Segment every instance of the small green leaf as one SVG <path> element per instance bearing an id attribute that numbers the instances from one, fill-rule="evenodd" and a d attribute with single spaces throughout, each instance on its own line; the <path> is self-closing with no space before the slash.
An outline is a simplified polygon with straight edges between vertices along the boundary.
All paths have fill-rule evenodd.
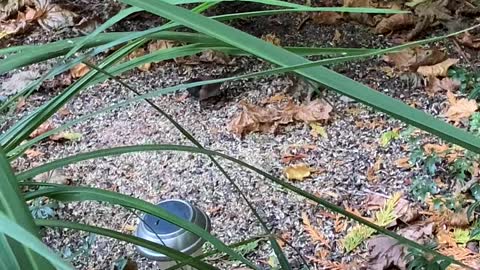
<path id="1" fill-rule="evenodd" d="M 401 137 L 398 130 L 391 130 L 393 131 L 389 131 L 382 134 L 380 140 L 380 145 L 383 147 L 385 147 L 389 145 L 391 141 L 395 140 Z"/>
<path id="2" fill-rule="evenodd" d="M 456 243 L 459 244 L 466 244 L 470 239 L 470 231 L 468 230 L 462 229 L 458 229 L 456 228 L 453 233 L 453 237 Z"/>

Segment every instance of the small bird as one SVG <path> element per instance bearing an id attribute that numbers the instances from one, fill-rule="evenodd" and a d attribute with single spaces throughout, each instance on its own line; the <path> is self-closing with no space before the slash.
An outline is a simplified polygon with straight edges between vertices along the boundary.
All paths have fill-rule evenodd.
<path id="1" fill-rule="evenodd" d="M 202 102 L 209 100 L 213 99 L 212 98 L 220 96 L 222 93 L 221 88 L 221 84 L 223 83 L 214 83 L 212 84 L 192 87 L 187 89 L 187 90 L 191 97 L 192 97 Z M 205 77 L 203 78 L 196 78 L 188 80 L 187 83 L 190 83 L 210 80 L 213 78 L 209 78 Z"/>

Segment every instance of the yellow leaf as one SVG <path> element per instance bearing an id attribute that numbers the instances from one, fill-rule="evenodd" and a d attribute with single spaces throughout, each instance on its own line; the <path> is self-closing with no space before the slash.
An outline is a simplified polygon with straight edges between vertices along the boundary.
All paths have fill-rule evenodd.
<path id="1" fill-rule="evenodd" d="M 459 59 L 455 59 L 449 58 L 447 59 L 434 65 L 428 66 L 420 66 L 417 70 L 418 73 L 426 77 L 431 76 L 436 77 L 440 76 L 441 77 L 446 77 L 449 67 L 455 64 L 459 61 Z"/>
<path id="2" fill-rule="evenodd" d="M 317 123 L 314 122 L 309 124 L 311 128 L 311 135 L 316 138 L 317 137 L 328 138 L 328 135 L 324 127 Z"/>
<path id="3" fill-rule="evenodd" d="M 286 176 L 289 180 L 298 180 L 300 181 L 307 177 L 311 175 L 312 170 L 311 168 L 304 164 L 297 164 L 299 165 L 290 166 L 286 168 L 285 168 L 284 172 Z"/>

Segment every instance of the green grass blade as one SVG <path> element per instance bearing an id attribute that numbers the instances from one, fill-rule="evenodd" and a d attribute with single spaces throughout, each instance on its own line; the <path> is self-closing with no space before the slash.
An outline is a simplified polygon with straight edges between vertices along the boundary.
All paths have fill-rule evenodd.
<path id="1" fill-rule="evenodd" d="M 343 62 L 356 60 L 390 52 L 398 51 L 405 48 L 436 41 L 442 38 L 446 38 L 446 36 L 441 37 L 437 37 L 409 43 L 384 49 L 377 50 L 364 54 L 326 59 L 315 61 L 310 63 L 272 69 L 239 76 L 235 76 L 221 79 L 209 80 L 193 83 L 183 84 L 154 91 L 135 98 L 130 99 L 100 110 L 94 113 L 82 116 L 63 125 L 57 128 L 47 132 L 17 147 L 13 150 L 9 151 L 8 155 L 10 158 L 18 156 L 30 147 L 41 140 L 68 128 L 82 121 L 106 112 L 126 106 L 140 101 L 146 98 L 151 98 L 171 93 L 183 89 L 199 86 L 236 80 L 265 76 L 287 72 L 306 67 L 310 67 L 318 65 L 338 64 Z M 447 35 L 452 36 L 470 29 L 471 28 Z M 109 69 L 106 69 L 115 74 L 117 73 Z M 124 65 L 128 65 L 126 62 Z"/>
<path id="2" fill-rule="evenodd" d="M 13 250 L 8 241 L 8 239 L 4 234 L 0 234 L 0 269 L 22 270 Z"/>
<path id="3" fill-rule="evenodd" d="M 134 13 L 136 13 L 141 11 L 143 10 L 135 7 L 131 7 L 126 9 L 122 10 L 114 16 L 110 18 L 104 23 L 99 27 L 92 32 L 75 45 L 65 56 L 65 58 L 69 58 L 82 48 L 85 44 L 86 43 L 94 38 L 100 33 L 104 31 L 113 25 L 117 23 L 128 16 L 129 16 Z"/>
<path id="4" fill-rule="evenodd" d="M 8 151 L 18 145 L 22 141 L 42 123 L 43 123 L 49 118 L 80 91 L 90 84 L 88 83 L 99 73 L 94 70 L 89 72 L 66 89 L 62 94 L 55 97 L 43 105 L 24 119 L 20 120 L 17 124 L 2 135 L 0 140 L 4 148 Z M 138 46 L 143 41 L 139 41 L 130 44 L 112 55 L 102 62 L 101 67 L 106 68 L 112 65 L 121 58 L 115 55 L 126 55 Z"/>
<path id="5" fill-rule="evenodd" d="M 288 190 L 313 201 L 330 210 L 340 214 L 376 230 L 378 232 L 386 235 L 409 247 L 414 248 L 426 253 L 432 254 L 445 260 L 461 266 L 467 269 L 474 269 L 464 264 L 427 247 L 403 237 L 371 222 L 361 217 L 357 216 L 334 204 L 326 200 L 309 193 L 299 188 L 247 163 L 219 152 L 204 149 L 196 147 L 176 145 L 169 145 L 155 144 L 153 145 L 144 145 L 128 146 L 105 149 L 79 154 L 54 161 L 40 166 L 21 173 L 16 177 L 19 179 L 28 179 L 41 173 L 49 171 L 74 163 L 85 160 L 128 153 L 152 151 L 173 151 L 203 154 L 213 156 L 217 156 L 235 163 L 243 167 L 253 171 Z M 82 193 L 78 193 L 80 188 L 68 187 L 62 188 L 58 188 L 58 194 L 64 194 L 69 190 L 74 193 L 70 196 L 79 196 L 91 197 L 86 191 L 93 190 L 98 191 L 95 189 L 82 188 Z M 36 196 L 44 196 L 51 195 L 52 191 L 48 192 L 47 189 L 37 191 Z M 117 196 L 125 196 L 112 192 L 102 191 L 108 194 L 117 194 Z M 147 210 L 145 207 L 142 211 Z M 26 198 L 31 200 L 31 197 Z"/>
<path id="6" fill-rule="evenodd" d="M 212 162 L 220 171 L 223 175 L 230 183 L 235 189 L 239 193 L 246 203 L 263 228 L 266 234 L 271 234 L 271 231 L 258 213 L 255 208 L 246 195 L 235 182 L 220 164 L 216 160 L 214 157 L 210 156 L 209 157 Z M 144 99 L 149 105 L 163 116 L 169 120 L 175 127 L 178 130 L 191 142 L 196 146 L 203 149 L 204 147 L 185 129 L 168 114 L 155 104 L 155 103 L 148 99 Z M 291 268 L 285 255 L 274 237 L 269 237 L 269 240 L 278 259 L 282 268 L 280 269 L 285 269 L 290 270 Z M 108 72 L 93 65 L 87 64 L 90 68 L 95 69 L 103 74 L 116 81 L 129 90 L 138 96 L 142 95 L 132 87 L 124 82 L 119 78 Z"/>
<path id="7" fill-rule="evenodd" d="M 62 187 L 54 187 L 46 189 L 42 189 L 35 193 L 38 196 L 43 196 L 55 199 L 61 201 L 86 201 L 91 200 L 111 203 L 112 204 L 117 204 L 130 209 L 136 209 L 163 219 L 197 235 L 203 239 L 209 242 L 217 249 L 227 254 L 236 260 L 238 260 L 250 267 L 254 269 L 258 269 L 254 264 L 213 236 L 202 228 L 168 212 L 165 210 L 155 205 L 145 201 L 118 193 L 94 188 L 82 187 L 64 186 Z M 29 197 L 25 199 L 33 199 Z"/>
<path id="8" fill-rule="evenodd" d="M 458 145 L 480 154 L 480 139 L 473 135 L 436 118 L 386 95 L 322 66 L 310 68 L 303 68 L 294 72 L 362 103 L 372 107 L 406 123 L 431 133 L 447 141 Z M 275 64 L 282 66 L 289 66 L 312 63 L 309 60 L 289 52 L 281 48 L 229 26 L 179 7 L 171 5 L 163 1 L 147 0 L 122 0 L 122 2 L 148 10 L 153 13 L 184 25 L 195 30 L 225 42 Z"/>
<path id="9" fill-rule="evenodd" d="M 11 220 L 11 219 L 1 212 L 0 213 L 0 233 L 6 234 L 11 238 L 15 240 L 31 250 L 35 251 L 39 255 L 46 259 L 59 269 L 70 270 L 74 268 L 61 259 L 58 255 L 53 252 L 40 241 L 36 236 L 32 234 L 21 226 Z M 42 268 L 42 265 L 32 265 L 31 268 L 21 268 L 24 269 L 39 269 L 43 270 L 48 268 Z M 25 260 L 27 258 L 20 258 L 21 260 Z"/>
<path id="10" fill-rule="evenodd" d="M 0 213 L 7 218 L 9 222 L 21 224 L 23 230 L 28 231 L 30 235 L 33 235 L 39 237 L 38 231 L 34 223 L 30 212 L 26 204 L 22 199 L 23 199 L 19 189 L 18 182 L 9 163 L 6 158 L 3 148 L 0 146 Z M 5 253 L 1 253 L 0 258 L 11 265 L 13 258 L 9 257 L 12 251 L 19 260 L 18 261 L 21 269 L 30 269 L 34 270 L 39 269 L 53 269 L 53 267 L 44 259 L 25 246 L 12 239 L 7 238 L 5 242 L 5 237 L 2 237 L 2 246 L 5 246 Z M 2 232 L 4 233 L 10 236 L 7 232 Z"/>
<path id="11" fill-rule="evenodd" d="M 73 222 L 58 220 L 36 219 L 35 222 L 37 226 L 51 227 L 66 228 L 75 230 L 88 232 L 112 238 L 147 248 L 154 251 L 161 253 L 176 261 L 178 261 L 192 266 L 196 269 L 218 269 L 196 258 L 190 256 L 179 251 L 135 236 L 122 233 L 112 230 L 104 228 Z"/>

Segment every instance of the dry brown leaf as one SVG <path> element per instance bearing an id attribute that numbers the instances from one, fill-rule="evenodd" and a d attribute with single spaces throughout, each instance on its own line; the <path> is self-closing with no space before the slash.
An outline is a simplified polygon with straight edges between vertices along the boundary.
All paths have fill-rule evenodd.
<path id="1" fill-rule="evenodd" d="M 2 36 L 23 33 L 27 31 L 35 20 L 42 16 L 43 12 L 32 8 L 26 5 L 26 9 L 22 12 L 18 10 L 16 18 L 8 20 L 0 20 L 0 32 Z"/>
<path id="2" fill-rule="evenodd" d="M 203 51 L 199 57 L 199 61 L 209 63 L 214 63 L 219 64 L 226 65 L 232 62 L 232 61 L 229 56 L 223 53 L 223 52 L 212 50 L 205 50 L 207 51 Z"/>
<path id="3" fill-rule="evenodd" d="M 448 225 L 453 227 L 462 228 L 468 227 L 470 222 L 469 223 L 467 212 L 467 208 L 464 209 L 457 212 L 449 211 L 445 211 L 444 215 L 447 226 Z"/>
<path id="4" fill-rule="evenodd" d="M 282 163 L 286 164 L 290 163 L 294 161 L 298 161 L 303 160 L 303 159 L 308 157 L 308 155 L 301 153 L 297 153 L 299 154 L 287 154 L 282 156 L 281 161 Z"/>
<path id="5" fill-rule="evenodd" d="M 167 49 L 174 47 L 175 43 L 173 41 L 167 40 L 155 40 L 157 41 L 153 41 L 148 44 L 148 52 L 152 53 L 153 52 L 160 50 Z"/>
<path id="6" fill-rule="evenodd" d="M 429 155 L 430 155 L 434 153 L 440 156 L 445 156 L 446 152 L 449 150 L 449 146 L 445 144 L 434 144 L 428 143 L 422 146 L 426 154 Z"/>
<path id="7" fill-rule="evenodd" d="M 326 257 L 320 257 L 325 255 L 320 253 L 322 252 L 317 252 L 317 257 L 310 256 L 306 256 L 310 261 L 322 267 L 321 269 L 334 270 L 344 270 L 359 269 L 354 266 L 353 267 L 353 263 L 346 264 L 338 262 L 328 260 Z"/>
<path id="8" fill-rule="evenodd" d="M 331 247 L 329 241 L 324 235 L 320 233 L 312 226 L 307 214 L 304 212 L 302 212 L 302 223 L 303 221 L 305 231 L 308 233 L 314 242 L 318 242 L 329 248 Z"/>
<path id="9" fill-rule="evenodd" d="M 334 226 L 334 230 L 336 233 L 340 233 L 346 231 L 348 226 L 348 221 L 344 219 L 339 215 L 338 214 L 335 218 Z"/>
<path id="10" fill-rule="evenodd" d="M 296 112 L 294 115 L 295 120 L 303 121 L 308 123 L 315 122 L 321 120 L 328 120 L 330 117 L 330 113 L 333 109 L 332 106 L 323 100 L 319 99 L 316 99 L 305 105 L 299 106 L 296 107 Z"/>
<path id="11" fill-rule="evenodd" d="M 377 25 L 374 32 L 382 34 L 389 33 L 393 31 L 408 28 L 415 25 L 415 16 L 411 14 L 395 14 L 387 18 L 383 18 Z"/>
<path id="12" fill-rule="evenodd" d="M 414 205 L 404 198 L 400 198 L 396 204 L 393 212 L 399 221 L 400 220 L 406 224 L 410 223 L 420 217 L 419 208 Z M 372 194 L 367 197 L 366 202 L 367 208 L 371 211 L 378 210 L 385 206 L 385 204 L 388 198 L 384 196 L 377 194 Z M 394 222 L 386 227 L 396 226 L 398 223 Z"/>
<path id="13" fill-rule="evenodd" d="M 455 240 L 453 237 L 452 233 L 443 229 L 439 229 L 436 235 L 436 236 L 438 240 L 438 244 L 443 247 L 456 247 L 457 245 Z"/>
<path id="14" fill-rule="evenodd" d="M 4 20 L 8 18 L 11 14 L 13 14 L 19 10 L 24 5 L 24 1 L 22 0 L 2 0 L 4 1 L 0 1 L 0 20 Z"/>
<path id="15" fill-rule="evenodd" d="M 420 66 L 417 70 L 418 73 L 426 77 L 432 76 L 435 77 L 446 77 L 447 75 L 448 70 L 451 66 L 456 64 L 459 60 L 460 59 L 455 59 L 449 58 L 447 59 L 434 65 L 428 66 Z"/>
<path id="16" fill-rule="evenodd" d="M 463 45 L 467 46 L 467 47 L 475 49 L 479 49 L 480 47 L 480 37 L 476 37 L 472 35 L 468 32 L 466 32 L 461 35 L 456 37 L 457 41 Z"/>
<path id="17" fill-rule="evenodd" d="M 437 20 L 442 20 L 447 21 L 452 19 L 451 13 L 447 7 L 449 0 L 438 0 L 436 1 L 426 1 L 419 4 L 415 7 L 415 14 L 420 17 L 425 17 L 434 18 Z"/>
<path id="18" fill-rule="evenodd" d="M 336 28 L 334 35 L 333 40 L 332 38 L 332 42 L 335 46 L 338 43 L 342 42 L 342 33 L 337 29 Z"/>
<path id="19" fill-rule="evenodd" d="M 271 33 L 272 34 L 267 34 L 263 36 L 262 35 L 262 39 L 274 45 L 279 46 L 281 45 L 281 41 L 275 34 Z"/>
<path id="20" fill-rule="evenodd" d="M 429 76 L 427 82 L 428 80 L 428 84 L 426 88 L 427 92 L 431 97 L 435 95 L 437 92 L 444 91 L 448 91 L 452 92 L 458 90 L 461 84 L 459 81 L 447 77 L 440 79 L 436 77 L 430 76 Z"/>
<path id="21" fill-rule="evenodd" d="M 67 107 L 63 107 L 59 110 L 58 111 L 59 116 L 64 117 L 68 116 L 72 113 L 70 111 Z"/>
<path id="22" fill-rule="evenodd" d="M 366 25 L 368 26 L 372 26 L 372 27 L 376 25 L 376 21 L 372 15 L 364 13 L 349 13 L 347 16 L 353 20 Z M 344 2 L 343 6 L 346 7 L 367 7 L 375 8 L 376 6 L 369 0 L 344 0 Z"/>
<path id="23" fill-rule="evenodd" d="M 369 240 L 368 239 L 369 255 L 369 264 L 367 268 L 373 270 L 379 270 L 390 269 L 387 267 L 396 267 L 400 269 L 406 269 L 408 260 L 407 259 L 408 249 L 402 245 L 398 245 L 397 241 L 387 236 L 378 236 Z M 424 224 L 412 225 L 406 228 L 399 230 L 397 233 L 409 239 L 421 244 L 424 242 L 424 238 L 431 236 L 434 229 L 434 223 Z"/>
<path id="24" fill-rule="evenodd" d="M 40 26 L 47 30 L 58 30 L 66 27 L 70 27 L 76 25 L 75 20 L 78 16 L 77 14 L 68 10 L 64 9 L 58 5 L 51 5 L 49 4 L 44 7 L 41 10 L 43 13 L 41 17 L 37 20 Z"/>
<path id="25" fill-rule="evenodd" d="M 79 64 L 70 69 L 70 75 L 74 78 L 80 78 L 82 77 L 90 71 L 90 69 L 86 64 L 82 63 Z"/>
<path id="26" fill-rule="evenodd" d="M 395 164 L 397 168 L 408 169 L 410 169 L 412 166 L 409 161 L 409 158 L 407 157 L 403 158 L 402 158 L 395 160 Z"/>
<path id="27" fill-rule="evenodd" d="M 17 104 L 16 105 L 16 111 L 21 111 L 26 105 L 26 101 L 25 97 L 20 97 L 18 100 Z"/>
<path id="28" fill-rule="evenodd" d="M 127 57 L 128 60 L 132 60 L 138 57 L 144 56 L 147 52 L 148 51 L 144 48 L 139 48 L 134 51 L 130 53 Z M 151 66 L 151 63 L 145 63 L 143 64 L 138 66 L 137 68 L 142 71 L 146 72 L 146 71 L 150 70 Z"/>
<path id="29" fill-rule="evenodd" d="M 50 122 L 46 122 L 42 124 L 29 135 L 30 138 L 34 138 L 39 136 L 45 133 L 46 132 L 51 130 L 55 128 L 53 124 Z"/>
<path id="30" fill-rule="evenodd" d="M 468 120 L 471 115 L 479 108 L 475 100 L 471 100 L 464 98 L 457 100 L 451 91 L 447 92 L 447 96 L 450 106 L 446 112 L 445 115 L 448 120 L 456 123 L 460 122 L 464 120 Z"/>
<path id="31" fill-rule="evenodd" d="M 309 123 L 329 119 L 332 108 L 329 104 L 324 101 L 317 99 L 305 105 L 297 105 L 291 102 L 280 108 L 266 107 L 257 106 L 244 102 L 239 103 L 243 106 L 243 111 L 230 122 L 229 129 L 235 134 L 240 137 L 251 132 L 257 132 L 274 133 L 279 125 L 283 125 L 291 123 L 295 121 L 303 121 Z"/>
<path id="32" fill-rule="evenodd" d="M 284 173 L 288 180 L 296 180 L 301 181 L 310 176 L 312 171 L 313 171 L 308 165 L 304 164 L 299 164 L 291 166 L 290 166 L 284 169 Z"/>
<path id="33" fill-rule="evenodd" d="M 52 171 L 42 173 L 34 177 L 33 180 L 37 182 L 44 182 L 58 184 L 66 184 L 70 183 L 68 178 L 61 169 L 57 169 Z"/>
<path id="34" fill-rule="evenodd" d="M 427 50 L 420 48 L 415 48 L 413 49 L 406 49 L 396 53 L 387 54 L 383 59 L 387 62 L 394 64 L 398 68 L 402 70 L 409 69 L 413 71 L 417 70 L 419 66 L 423 66 L 434 65 L 446 59 L 446 54 L 438 49 L 431 49 Z"/>
<path id="35" fill-rule="evenodd" d="M 317 24 L 326 25 L 332 25 L 336 24 L 340 21 L 341 21 L 343 17 L 341 14 L 334 12 L 319 12 L 317 13 L 313 13 L 311 16 L 312 21 Z"/>
<path id="36" fill-rule="evenodd" d="M 273 96 L 272 96 L 266 99 L 261 102 L 263 104 L 270 104 L 281 103 L 290 100 L 290 98 L 289 97 L 282 94 L 278 94 Z"/>
<path id="37" fill-rule="evenodd" d="M 378 158 L 372 166 L 368 168 L 367 173 L 367 180 L 371 182 L 374 182 L 378 180 L 378 178 L 377 174 L 381 167 L 383 163 L 383 159 L 381 158 L 382 157 Z"/>
<path id="38" fill-rule="evenodd" d="M 37 158 L 45 155 L 46 154 L 42 152 L 37 150 L 31 149 L 29 149 L 25 151 L 25 155 L 29 158 Z"/>

